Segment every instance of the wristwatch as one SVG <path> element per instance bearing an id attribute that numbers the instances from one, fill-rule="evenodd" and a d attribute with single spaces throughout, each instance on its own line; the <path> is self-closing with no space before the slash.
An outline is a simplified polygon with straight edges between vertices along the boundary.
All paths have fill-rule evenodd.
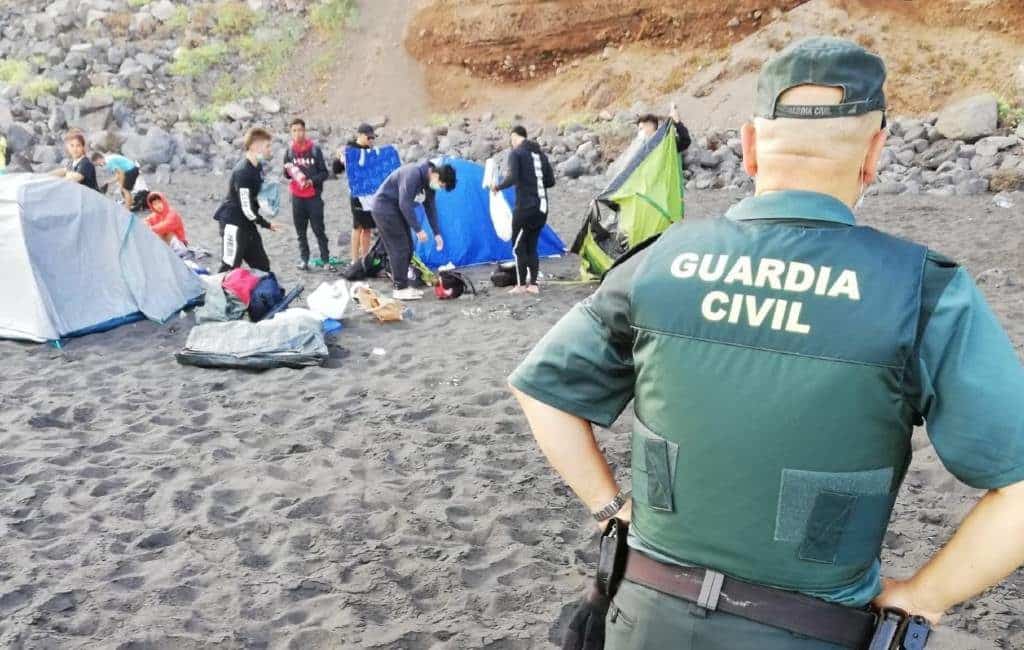
<path id="1" fill-rule="evenodd" d="M 625 493 L 620 491 L 611 502 L 599 510 L 592 513 L 595 520 L 599 522 L 604 521 L 612 517 L 620 511 L 629 497 L 629 492 Z"/>

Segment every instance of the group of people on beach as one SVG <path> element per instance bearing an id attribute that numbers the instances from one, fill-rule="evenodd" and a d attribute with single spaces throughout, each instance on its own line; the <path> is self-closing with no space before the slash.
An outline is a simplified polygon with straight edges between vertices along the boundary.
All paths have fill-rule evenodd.
<path id="1" fill-rule="evenodd" d="M 422 297 L 422 291 L 410 285 L 410 267 L 416 244 L 429 240 L 415 209 L 421 203 L 439 252 L 445 246 L 435 200 L 437 190 L 454 191 L 457 181 L 455 168 L 439 161 L 405 164 L 394 170 L 371 196 L 351 195 L 351 259 L 354 263 L 370 253 L 375 231 L 387 254 L 396 300 L 415 300 Z M 295 117 L 289 127 L 290 142 L 284 155 L 283 170 L 288 186 L 299 254 L 295 267 L 301 271 L 337 271 L 342 259 L 332 256 L 325 221 L 324 184 L 331 176 L 346 173 L 346 148 L 366 152 L 376 147 L 377 134 L 372 124 L 359 124 L 352 139 L 334 154 L 329 165 L 322 148 L 308 136 L 305 120 Z M 271 155 L 272 133 L 256 126 L 245 134 L 242 159 L 231 173 L 227 195 L 214 215 L 221 228 L 221 272 L 245 264 L 259 270 L 270 271 L 270 260 L 263 245 L 260 228 L 278 232 L 282 227 L 270 221 L 259 199 L 264 187 L 265 164 Z M 495 193 L 514 186 L 517 196 L 513 210 L 512 238 L 517 280 L 509 293 L 538 293 L 539 264 L 538 243 L 550 210 L 549 189 L 555 185 L 555 175 L 547 156 L 521 125 L 510 128 L 510 150 L 505 178 L 488 188 Z M 132 212 L 152 211 L 146 221 L 156 233 L 179 252 L 187 250 L 184 222 L 163 194 L 152 192 L 141 173 L 140 164 L 122 155 L 97 152 L 87 156 L 86 139 L 80 130 L 71 130 L 65 135 L 68 163 L 51 174 L 102 192 L 97 179 L 97 166 L 113 173 L 122 202 Z M 689 147 L 690 137 L 673 107 L 671 115 L 680 152 Z M 649 135 L 658 129 L 659 117 L 648 114 L 637 118 L 639 133 Z M 312 258 L 307 234 L 312 229 L 319 255 Z"/>

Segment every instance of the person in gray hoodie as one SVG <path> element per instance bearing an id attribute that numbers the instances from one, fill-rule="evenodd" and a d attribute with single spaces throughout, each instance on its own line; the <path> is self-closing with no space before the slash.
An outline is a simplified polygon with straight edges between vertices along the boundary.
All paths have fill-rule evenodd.
<path id="1" fill-rule="evenodd" d="M 441 189 L 452 192 L 457 182 L 455 169 L 449 165 L 427 162 L 421 164 L 413 163 L 404 165 L 390 174 L 370 200 L 370 207 L 375 224 L 388 256 L 394 287 L 393 297 L 398 300 L 414 300 L 422 298 L 423 292 L 409 286 L 408 274 L 414 248 L 413 231 L 421 244 L 427 241 L 427 236 L 415 211 L 415 204 L 420 196 L 434 239 L 437 250 L 443 250 L 444 243 L 437 218 L 435 192 Z"/>

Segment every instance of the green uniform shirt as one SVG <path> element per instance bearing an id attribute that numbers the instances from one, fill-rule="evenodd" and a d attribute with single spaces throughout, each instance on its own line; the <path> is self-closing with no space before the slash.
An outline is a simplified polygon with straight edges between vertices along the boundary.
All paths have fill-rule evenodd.
<path id="1" fill-rule="evenodd" d="M 941 460 L 955 476 L 970 486 L 983 489 L 999 488 L 1024 480 L 1024 410 L 1018 406 L 1024 391 L 1024 371 L 1010 341 L 966 271 L 940 255 L 929 253 L 924 267 L 918 323 L 918 342 L 906 370 L 905 391 L 910 408 L 927 422 L 927 431 Z M 595 294 L 573 308 L 543 339 L 511 377 L 512 384 L 537 400 L 602 426 L 610 426 L 633 398 L 636 382 L 633 354 L 635 331 L 630 319 L 631 289 L 647 252 L 639 251 L 611 271 Z M 816 228 L 843 228 L 855 225 L 853 214 L 846 205 L 829 196 L 806 192 L 787 191 L 767 194 L 745 200 L 729 211 L 728 219 Z M 813 596 L 854 606 L 867 604 L 880 590 L 880 572 L 877 560 L 855 584 L 828 591 L 805 590 Z M 673 559 L 648 549 L 642 549 L 668 562 Z M 633 546 L 643 546 L 634 538 Z"/>

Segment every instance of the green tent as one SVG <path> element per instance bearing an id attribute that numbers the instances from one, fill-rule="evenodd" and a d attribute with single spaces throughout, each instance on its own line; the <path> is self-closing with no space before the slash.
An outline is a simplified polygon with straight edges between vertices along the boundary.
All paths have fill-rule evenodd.
<path id="1" fill-rule="evenodd" d="M 635 145 L 615 164 L 622 167 L 609 184 L 591 203 L 585 221 L 571 248 L 581 259 L 581 278 L 586 279 L 598 279 L 614 264 L 615 260 L 638 244 L 660 233 L 673 223 L 683 218 L 683 201 L 680 156 L 676 144 L 676 133 L 670 120 L 666 120 L 651 138 Z M 601 214 L 601 204 L 611 209 L 608 214 Z"/>

